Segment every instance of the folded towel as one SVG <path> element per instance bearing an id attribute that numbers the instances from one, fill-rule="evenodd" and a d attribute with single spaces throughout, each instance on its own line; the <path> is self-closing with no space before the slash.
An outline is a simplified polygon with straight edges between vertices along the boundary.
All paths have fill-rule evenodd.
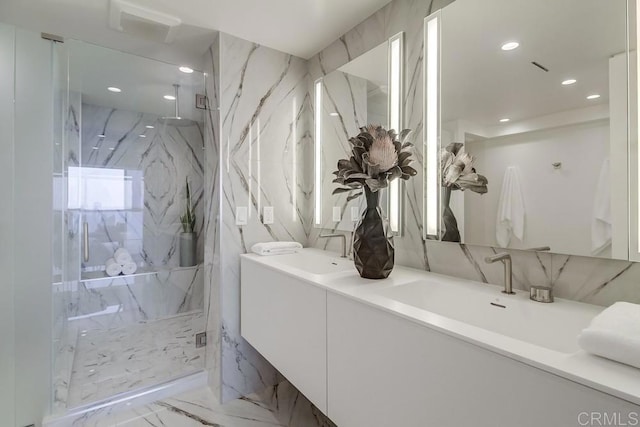
<path id="1" fill-rule="evenodd" d="M 132 258 L 128 250 L 124 248 L 118 248 L 114 253 L 113 259 L 119 264 L 124 264 L 128 263 L 132 261 Z"/>
<path id="2" fill-rule="evenodd" d="M 134 274 L 137 270 L 137 266 L 135 262 L 131 261 L 121 265 L 122 273 L 126 275 Z"/>
<path id="3" fill-rule="evenodd" d="M 525 211 L 524 200 L 519 181 L 518 175 L 515 167 L 511 166 L 506 169 L 504 177 L 498 205 L 498 209 L 496 223 L 496 239 L 499 246 L 507 248 L 513 235 L 522 242 L 524 237 Z"/>
<path id="4" fill-rule="evenodd" d="M 105 270 L 107 275 L 111 277 L 118 276 L 122 271 L 121 265 L 114 260 L 113 258 L 109 258 L 105 263 L 106 268 Z"/>
<path id="5" fill-rule="evenodd" d="M 605 159 L 602 164 L 596 190 L 593 208 L 591 230 L 592 250 L 592 254 L 597 254 L 610 245 L 612 241 L 612 225 L 611 200 L 611 187 L 610 176 L 609 159 Z"/>
<path id="6" fill-rule="evenodd" d="M 588 328 L 584 329 L 578 338 L 578 344 L 587 352 L 632 366 L 640 368 L 640 305 L 623 302 L 616 302 L 593 319 Z"/>
<path id="7" fill-rule="evenodd" d="M 256 243 L 251 247 L 251 251 L 259 255 L 274 255 L 290 253 L 294 253 L 302 249 L 302 245 L 297 242 L 265 242 L 263 243 Z"/>

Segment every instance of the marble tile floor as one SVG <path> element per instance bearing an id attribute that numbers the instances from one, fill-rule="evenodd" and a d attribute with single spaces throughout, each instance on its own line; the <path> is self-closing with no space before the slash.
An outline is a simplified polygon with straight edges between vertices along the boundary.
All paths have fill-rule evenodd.
<path id="1" fill-rule="evenodd" d="M 79 330 L 73 363 L 67 405 L 68 409 L 99 401 L 119 393 L 127 392 L 159 383 L 204 369 L 204 347 L 195 349 L 195 334 L 204 330 L 204 316 L 201 310 L 164 319 L 151 321 L 143 321 L 131 326 L 107 329 Z"/>
<path id="2" fill-rule="evenodd" d="M 219 404 L 210 389 L 206 388 L 196 390 L 134 408 L 126 408 L 124 403 L 85 414 L 73 421 L 69 426 L 96 427 L 111 427 L 115 426 L 138 427 L 162 426 L 181 427 L 213 426 L 218 427 L 270 427 L 274 426 L 297 427 L 335 427 L 305 398 L 287 381 L 276 386 L 270 387 L 262 392 L 243 397 L 224 404 Z"/>

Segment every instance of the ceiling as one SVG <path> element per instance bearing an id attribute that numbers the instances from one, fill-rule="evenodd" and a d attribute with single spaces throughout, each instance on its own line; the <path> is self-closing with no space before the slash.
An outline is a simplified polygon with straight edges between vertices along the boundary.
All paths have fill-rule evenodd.
<path id="1" fill-rule="evenodd" d="M 129 0 L 137 5 L 179 18 L 182 22 L 174 42 L 168 45 L 161 42 L 139 39 L 108 28 L 109 0 L 1 0 L 0 5 L 0 21 L 40 32 L 47 32 L 173 63 L 183 63 L 197 68 L 203 54 L 212 42 L 215 31 L 220 31 L 281 51 L 308 59 L 389 2 L 390 0 L 182 0 Z"/>
<path id="2" fill-rule="evenodd" d="M 556 113 L 608 103 L 609 75 L 609 57 L 625 51 L 626 0 L 483 0 L 457 0 L 442 10 L 441 92 L 443 121 L 464 120 L 480 127 L 510 126 L 515 122 Z M 502 44 L 509 41 L 517 41 L 521 44 L 516 50 L 501 51 Z M 563 86 L 560 82 L 572 78 L 578 80 L 574 85 Z M 596 92 L 602 96 L 595 100 L 587 100 L 585 96 Z M 546 72 L 531 64 L 533 60 L 550 70 Z M 510 124 L 498 123 L 501 118 L 510 118 Z"/>
<path id="3" fill-rule="evenodd" d="M 179 111 L 181 117 L 197 121 L 203 121 L 203 112 L 195 107 L 195 94 L 204 94 L 204 75 L 197 71 L 190 74 L 181 72 L 177 66 L 77 41 L 70 41 L 65 44 L 69 53 L 69 87 L 72 92 L 82 94 L 82 102 L 105 107 L 151 114 L 160 117 L 175 116 L 175 101 L 164 99 L 164 95 L 175 95 L 174 83 L 179 85 Z M 118 87 L 122 92 L 116 93 L 109 91 L 107 87 Z"/>

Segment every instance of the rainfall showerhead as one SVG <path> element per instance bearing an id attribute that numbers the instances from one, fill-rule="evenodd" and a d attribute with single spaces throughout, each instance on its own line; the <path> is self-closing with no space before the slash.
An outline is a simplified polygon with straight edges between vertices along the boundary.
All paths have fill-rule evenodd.
<path id="1" fill-rule="evenodd" d="M 175 95 L 175 115 L 171 117 L 163 117 L 158 121 L 162 124 L 170 126 L 175 126 L 180 127 L 193 125 L 195 122 L 191 120 L 187 119 L 181 117 L 179 113 L 179 85 L 174 83 Z"/>

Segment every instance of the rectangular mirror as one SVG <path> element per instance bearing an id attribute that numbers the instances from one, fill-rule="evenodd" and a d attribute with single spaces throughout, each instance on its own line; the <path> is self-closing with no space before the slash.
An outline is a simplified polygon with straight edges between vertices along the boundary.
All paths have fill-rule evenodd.
<path id="1" fill-rule="evenodd" d="M 379 124 L 386 128 L 402 129 L 402 63 L 403 53 L 402 32 L 314 82 L 314 138 L 315 142 L 314 161 L 315 206 L 314 215 L 314 225 L 319 228 L 352 232 L 366 203 L 362 196 L 348 201 L 349 194 L 345 193 L 333 195 L 335 172 L 339 159 L 349 158 L 351 149 L 348 139 L 357 135 L 360 128 L 370 124 Z M 391 230 L 399 233 L 401 225 L 400 214 L 401 185 L 395 179 L 387 190 L 382 190 L 381 205 L 390 221 Z"/>
<path id="2" fill-rule="evenodd" d="M 524 249 L 550 250 L 555 253 L 623 259 L 629 259 L 628 200 L 628 100 L 627 2 L 623 0 L 566 0 L 560 1 L 456 0 L 433 17 L 440 27 L 428 33 L 429 18 L 425 23 L 426 52 L 425 133 L 425 170 L 427 178 L 425 196 L 425 226 L 427 237 L 478 245 Z M 429 66 L 436 76 L 429 85 Z M 440 49 L 438 56 L 428 49 Z"/>

